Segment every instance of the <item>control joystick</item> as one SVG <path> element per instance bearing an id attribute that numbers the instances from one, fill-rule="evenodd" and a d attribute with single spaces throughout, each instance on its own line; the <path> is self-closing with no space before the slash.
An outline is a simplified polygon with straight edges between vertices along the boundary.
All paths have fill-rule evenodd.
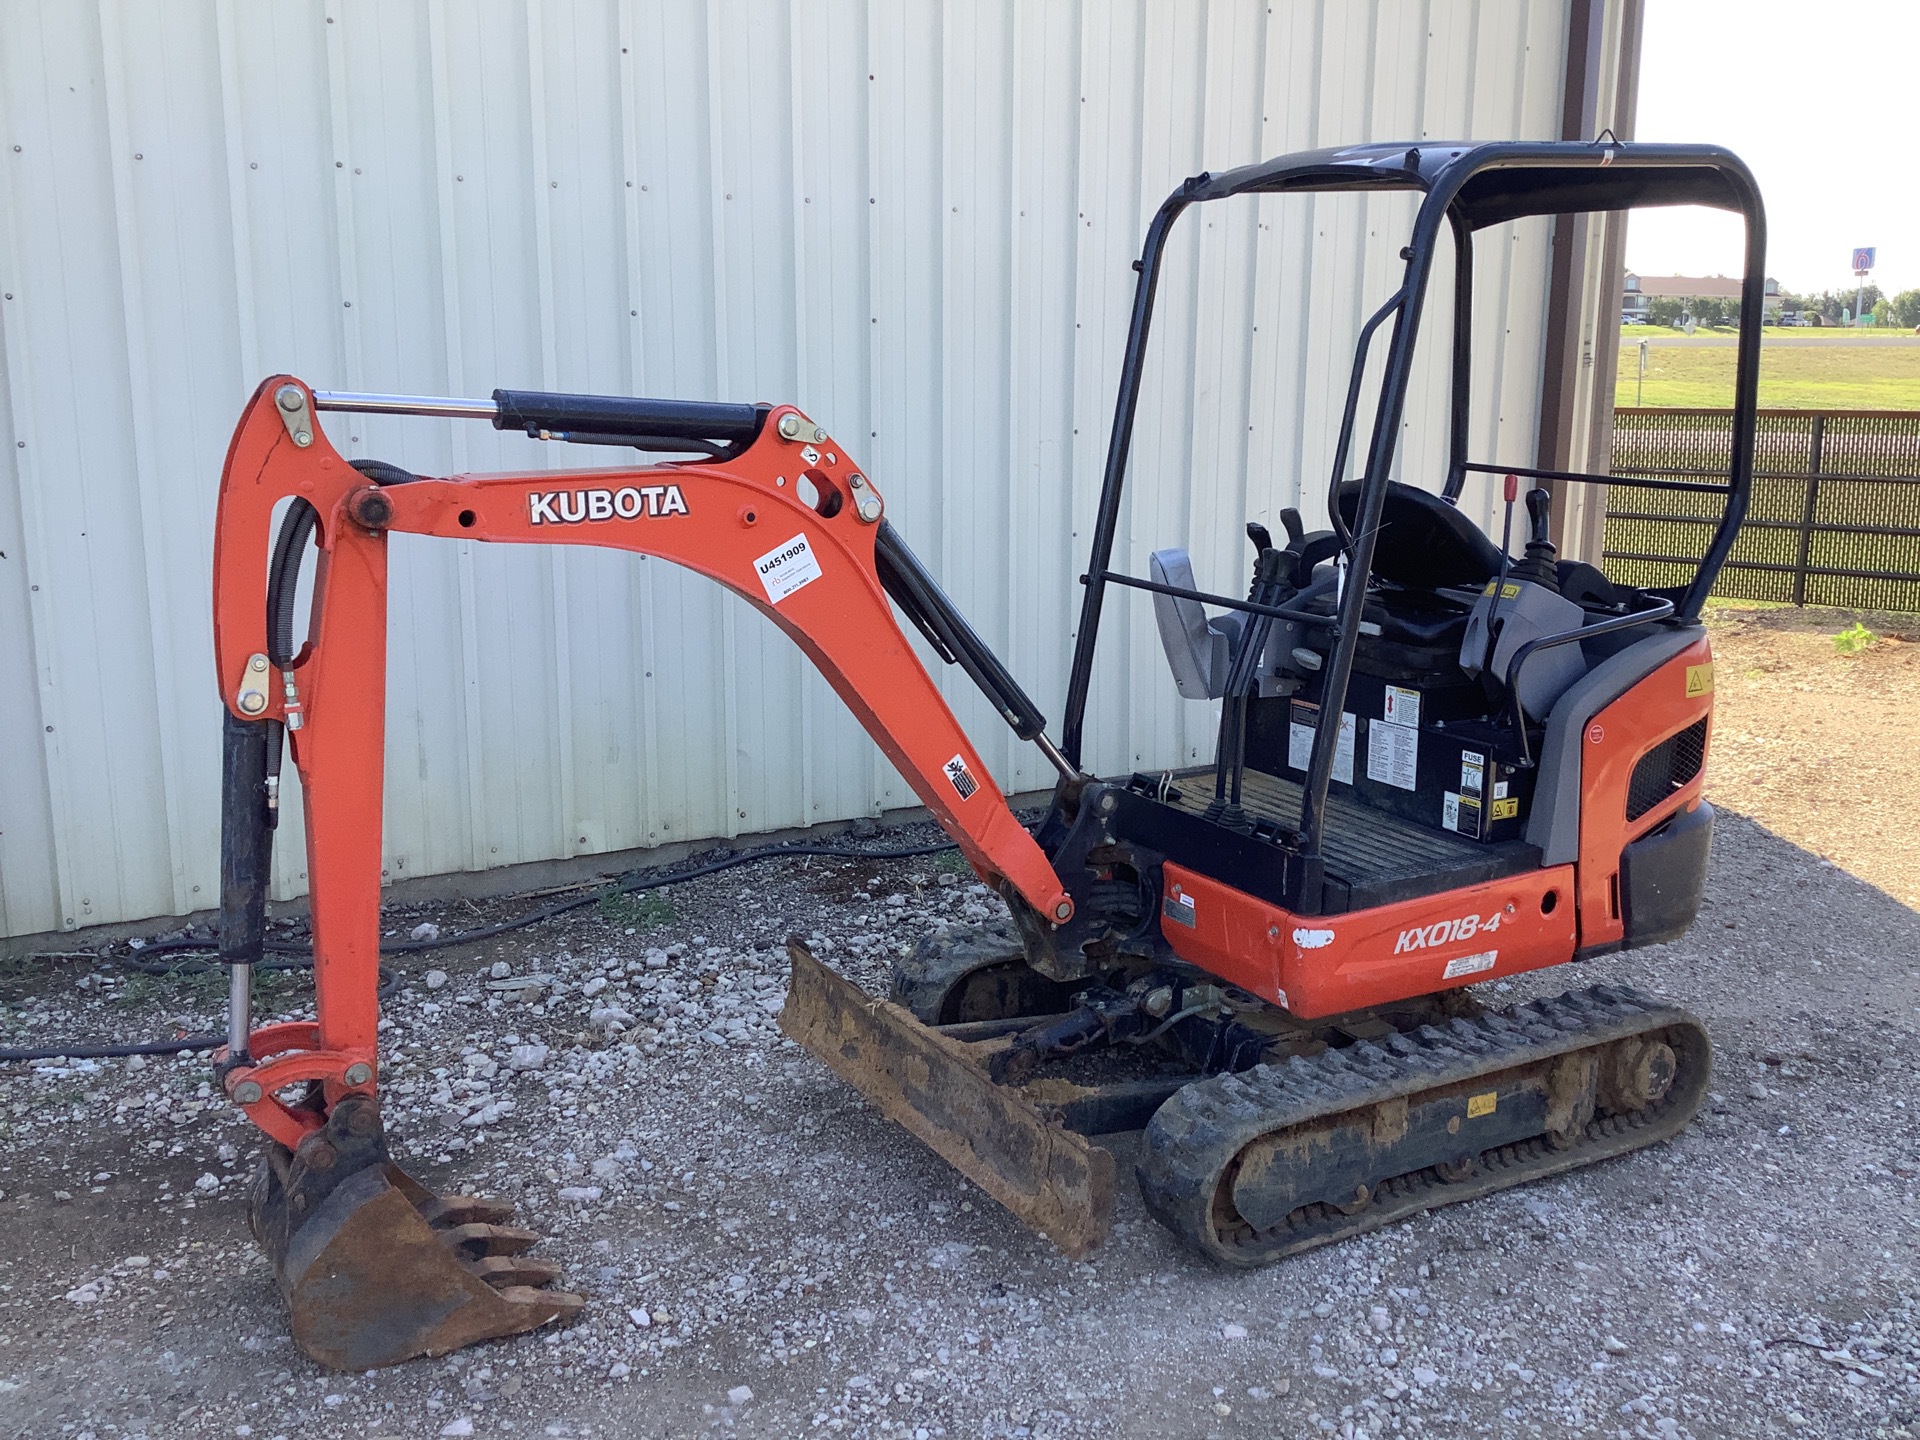
<path id="1" fill-rule="evenodd" d="M 1527 581 L 1556 594 L 1561 593 L 1556 562 L 1557 550 L 1549 537 L 1551 497 L 1547 490 L 1535 487 L 1526 494 L 1525 501 L 1530 523 L 1524 558 L 1514 564 L 1510 573 L 1514 579 Z"/>

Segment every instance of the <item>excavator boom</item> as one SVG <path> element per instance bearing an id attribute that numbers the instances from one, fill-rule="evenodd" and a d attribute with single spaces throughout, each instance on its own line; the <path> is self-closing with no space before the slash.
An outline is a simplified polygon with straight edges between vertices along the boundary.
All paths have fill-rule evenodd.
<path id="1" fill-rule="evenodd" d="M 388 534 L 400 532 L 486 542 L 595 545 L 668 559 L 719 582 L 772 620 L 808 655 L 982 878 L 1041 929 L 1071 920 L 1074 906 L 1041 848 L 1015 816 L 893 616 L 896 603 L 942 656 L 965 667 L 1020 736 L 1036 740 L 1066 775 L 1073 773 L 1042 733 L 1043 719 L 886 522 L 884 497 L 834 439 L 797 409 L 497 391 L 492 403 L 323 394 L 283 374 L 261 384 L 239 422 L 222 475 L 214 569 L 215 658 L 226 708 L 222 955 L 233 974 L 229 1044 L 220 1061 L 225 1090 L 271 1141 L 253 1196 L 254 1228 L 275 1261 L 301 1343 L 322 1362 L 362 1369 L 529 1327 L 578 1308 L 579 1298 L 543 1288 L 537 1261 L 506 1262 L 534 1238 L 499 1225 L 507 1208 L 472 1199 L 436 1200 L 389 1161 L 379 1114 L 378 1002 Z M 543 438 L 696 454 L 691 461 L 597 469 L 428 478 L 337 454 L 315 419 L 324 408 L 475 416 Z M 283 735 L 303 782 L 317 1019 L 253 1028 L 248 1004 L 250 967 L 259 960 Z M 309 539 L 319 547 L 308 635 L 294 640 L 293 597 Z M 405 1254 L 408 1265 L 387 1269 L 379 1257 Z"/>

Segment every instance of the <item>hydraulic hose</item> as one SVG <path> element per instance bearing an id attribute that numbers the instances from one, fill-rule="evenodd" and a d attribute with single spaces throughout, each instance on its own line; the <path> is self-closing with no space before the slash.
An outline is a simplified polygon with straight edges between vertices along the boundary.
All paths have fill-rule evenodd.
<path id="1" fill-rule="evenodd" d="M 529 927 L 619 895 L 659 888 L 770 859 L 816 857 L 883 860 L 920 857 L 955 849 L 953 842 L 944 842 L 879 849 L 817 844 L 768 846 L 716 858 L 682 870 L 638 870 L 582 894 L 553 901 L 511 919 L 429 939 L 396 941 L 380 946 L 383 955 L 411 954 L 473 943 Z M 221 1035 L 201 1034 L 168 1041 L 109 1044 L 87 1041 L 28 1049 L 0 1047 L 0 1063 L 66 1058 L 109 1058 L 213 1049 L 227 1040 Z M 197 974 L 221 967 L 213 962 L 156 963 L 146 957 L 162 954 L 214 952 L 218 941 L 181 935 L 148 944 L 134 957 L 122 957 L 115 962 L 147 974 Z M 264 939 L 262 950 L 294 958 L 258 962 L 261 970 L 305 969 L 312 965 L 311 942 Z M 397 976 L 385 981 L 379 994 L 385 999 L 400 982 Z"/>

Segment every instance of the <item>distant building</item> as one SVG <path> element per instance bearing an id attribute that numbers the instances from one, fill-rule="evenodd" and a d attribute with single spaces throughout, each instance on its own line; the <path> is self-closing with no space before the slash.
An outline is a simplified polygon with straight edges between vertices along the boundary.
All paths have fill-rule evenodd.
<path id="1" fill-rule="evenodd" d="M 1706 277 L 1638 275 L 1630 272 L 1624 277 L 1621 300 L 1622 319 L 1644 320 L 1649 300 L 1656 298 L 1673 298 L 1685 301 L 1707 298 L 1725 301 L 1732 307 L 1737 307 L 1740 298 L 1741 280 L 1722 276 Z M 1764 315 L 1770 322 L 1778 319 L 1781 304 L 1776 279 L 1768 278 L 1765 282 Z"/>

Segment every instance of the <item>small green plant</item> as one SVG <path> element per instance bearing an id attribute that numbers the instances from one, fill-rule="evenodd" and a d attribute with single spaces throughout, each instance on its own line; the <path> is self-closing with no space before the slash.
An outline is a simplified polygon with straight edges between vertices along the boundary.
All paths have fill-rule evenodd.
<path id="1" fill-rule="evenodd" d="M 959 875 L 971 873 L 971 865 L 959 851 L 955 849 L 937 853 L 931 860 L 934 870 Z"/>
<path id="2" fill-rule="evenodd" d="M 666 923 L 675 918 L 672 904 L 663 897 L 650 894 L 613 894 L 600 899 L 597 907 L 603 919 L 613 926 L 624 928 L 640 928 Z"/>
<path id="3" fill-rule="evenodd" d="M 1855 621 L 1852 625 L 1835 636 L 1833 642 L 1838 653 L 1842 655 L 1855 655 L 1876 643 L 1879 638 L 1877 634 L 1859 621 Z"/>
<path id="4" fill-rule="evenodd" d="M 216 964 L 189 961 L 174 969 L 158 974 L 136 971 L 129 973 L 112 997 L 112 1003 L 125 1010 L 153 1004 L 191 1003 L 203 1007 L 214 1007 L 223 1001 L 229 989 L 226 969 Z M 251 986 L 255 1004 L 263 1010 L 274 1009 L 306 984 L 308 971 L 286 968 L 256 968 Z"/>

